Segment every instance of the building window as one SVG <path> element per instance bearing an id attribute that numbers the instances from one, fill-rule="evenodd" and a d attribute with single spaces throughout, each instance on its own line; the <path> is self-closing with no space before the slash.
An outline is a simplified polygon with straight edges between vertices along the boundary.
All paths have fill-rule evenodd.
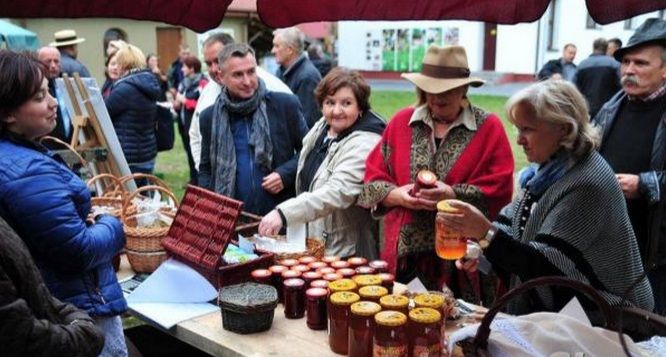
<path id="1" fill-rule="evenodd" d="M 106 57 L 106 49 L 108 45 L 109 42 L 115 40 L 122 40 L 126 42 L 128 42 L 128 38 L 127 34 L 124 30 L 117 28 L 112 28 L 110 29 L 109 29 L 104 33 L 103 44 L 104 57 Z"/>
<path id="2" fill-rule="evenodd" d="M 556 0 L 551 0 L 550 11 L 548 15 L 547 26 L 547 49 L 550 51 L 558 51 L 557 44 L 557 31 L 556 24 L 557 17 L 558 1 Z"/>
<path id="3" fill-rule="evenodd" d="M 600 27 L 594 20 L 588 12 L 586 19 L 586 29 L 600 29 Z"/>

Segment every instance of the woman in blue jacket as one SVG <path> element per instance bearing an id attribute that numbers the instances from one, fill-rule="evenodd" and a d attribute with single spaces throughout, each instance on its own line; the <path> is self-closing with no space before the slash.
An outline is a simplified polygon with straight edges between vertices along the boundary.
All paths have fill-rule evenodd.
<path id="1" fill-rule="evenodd" d="M 58 156 L 38 143 L 38 139 L 52 131 L 55 126 L 57 102 L 49 93 L 44 67 L 34 58 L 29 55 L 0 50 L 0 91 L 0 214 L 26 243 L 51 293 L 59 299 L 73 304 L 89 313 L 106 336 L 102 356 L 125 356 L 127 352 L 119 315 L 126 311 L 127 306 L 110 261 L 122 248 L 125 242 L 122 224 L 115 218 L 108 215 L 97 216 L 94 223 L 85 221 L 91 209 L 90 193 L 84 182 L 71 171 Z"/>

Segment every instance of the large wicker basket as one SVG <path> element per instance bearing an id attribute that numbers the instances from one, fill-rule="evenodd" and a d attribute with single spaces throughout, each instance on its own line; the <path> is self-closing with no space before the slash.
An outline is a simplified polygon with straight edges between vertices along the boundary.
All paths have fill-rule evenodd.
<path id="1" fill-rule="evenodd" d="M 152 191 L 159 191 L 165 194 L 177 204 L 177 200 L 173 194 L 168 190 L 159 186 L 144 186 L 129 195 L 125 201 L 121 212 L 126 238 L 126 247 L 128 259 L 133 269 L 138 272 L 153 272 L 166 258 L 166 253 L 162 245 L 162 239 L 167 236 L 170 226 L 156 227 L 137 227 L 137 214 L 131 215 L 127 215 L 126 211 L 130 205 L 133 198 L 137 197 L 141 192 Z M 171 216 L 176 215 L 174 211 L 164 209 L 163 213 Z"/>

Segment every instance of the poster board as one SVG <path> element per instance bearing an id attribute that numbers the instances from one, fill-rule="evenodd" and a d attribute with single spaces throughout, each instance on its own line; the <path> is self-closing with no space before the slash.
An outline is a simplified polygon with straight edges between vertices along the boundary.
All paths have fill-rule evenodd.
<path id="1" fill-rule="evenodd" d="M 79 116 L 84 117 L 87 121 L 86 125 L 90 126 L 92 130 L 78 132 L 78 137 L 74 139 L 82 147 L 90 146 L 91 142 L 108 150 L 107 162 L 103 166 L 98 163 L 90 163 L 89 168 L 93 174 L 108 173 L 118 177 L 130 175 L 131 173 L 106 107 L 100 90 L 94 78 L 70 78 L 56 78 L 56 88 L 60 105 L 65 105 L 61 109 L 67 116 L 73 120 Z M 133 179 L 125 182 L 125 188 L 131 192 L 137 189 Z M 72 85 L 68 91 L 65 79 Z M 74 98 L 69 96 L 70 91 L 74 93 Z"/>

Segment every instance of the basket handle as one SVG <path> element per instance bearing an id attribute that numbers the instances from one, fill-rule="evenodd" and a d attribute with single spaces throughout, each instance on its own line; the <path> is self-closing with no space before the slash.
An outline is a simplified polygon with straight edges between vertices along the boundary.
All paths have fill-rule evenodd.
<path id="1" fill-rule="evenodd" d="M 153 185 L 160 186 L 170 191 L 170 187 L 164 181 L 153 175 L 142 173 L 133 173 L 128 175 L 123 176 L 119 179 L 122 186 L 130 180 L 135 179 L 133 180 L 140 179 L 147 179 Z"/>
<path id="2" fill-rule="evenodd" d="M 116 197 L 119 193 L 126 192 L 120 181 L 116 176 L 106 173 L 102 173 L 97 175 L 96 175 L 87 181 L 87 186 L 92 186 L 96 181 L 101 180 L 107 179 L 113 182 L 114 189 L 112 191 L 104 193 L 103 196 Z"/>
<path id="3" fill-rule="evenodd" d="M 607 327 L 614 329 L 615 323 L 611 308 L 595 288 L 580 281 L 569 278 L 558 276 L 546 276 L 529 280 L 510 290 L 497 300 L 485 315 L 482 320 L 473 343 L 476 351 L 487 348 L 488 340 L 490 333 L 490 325 L 492 321 L 497 314 L 513 298 L 529 290 L 542 286 L 549 286 L 554 285 L 568 287 L 574 290 L 583 292 L 594 301 L 601 310 L 603 314 Z"/>
<path id="4" fill-rule="evenodd" d="M 38 141 L 43 142 L 44 140 L 51 141 L 52 141 L 64 146 L 69 150 L 79 159 L 80 163 L 85 167 L 88 163 L 71 145 L 55 137 L 51 136 L 44 136 Z"/>
<path id="5" fill-rule="evenodd" d="M 138 194 L 142 192 L 154 190 L 162 192 L 168 195 L 174 202 L 178 207 L 178 201 L 175 196 L 171 191 L 166 188 L 160 186 L 152 185 L 147 185 L 149 186 L 144 186 L 136 190 L 129 195 L 124 202 L 121 211 L 121 218 L 124 223 L 126 216 L 126 210 L 133 198 L 135 198 Z"/>

